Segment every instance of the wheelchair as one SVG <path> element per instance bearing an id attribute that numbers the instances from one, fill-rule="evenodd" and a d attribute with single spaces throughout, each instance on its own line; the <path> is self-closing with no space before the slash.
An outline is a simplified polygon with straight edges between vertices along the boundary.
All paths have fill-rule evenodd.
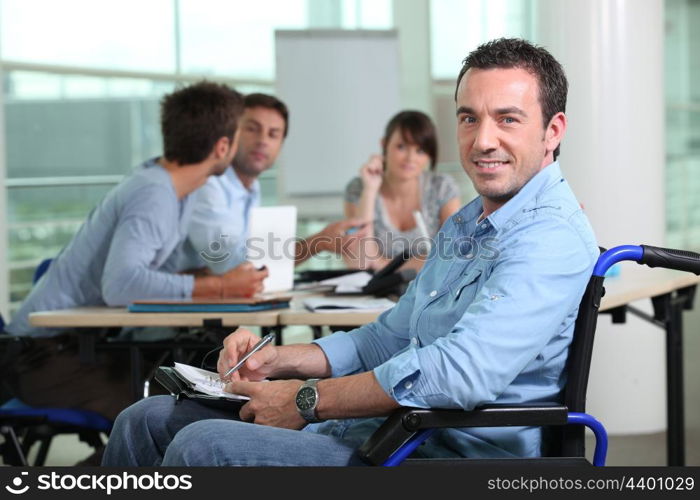
<path id="1" fill-rule="evenodd" d="M 565 466 L 591 465 L 585 458 L 584 427 L 592 429 L 596 442 L 592 466 L 604 466 L 608 444 L 606 431 L 601 422 L 585 412 L 586 393 L 598 313 L 603 295 L 605 274 L 615 264 L 622 261 L 636 261 L 638 264 L 690 272 L 700 276 L 700 254 L 682 250 L 660 248 L 646 245 L 623 245 L 602 251 L 580 303 L 566 366 L 568 378 L 560 401 L 543 404 L 506 405 L 494 404 L 478 407 L 471 411 L 452 409 L 427 409 L 404 407 L 397 410 L 368 438 L 358 451 L 361 458 L 370 465 L 394 466 L 401 465 L 470 465 L 539 464 Z M 504 426 L 543 426 L 541 458 L 485 459 L 418 459 L 409 457 L 416 449 L 440 428 L 497 427 Z"/>

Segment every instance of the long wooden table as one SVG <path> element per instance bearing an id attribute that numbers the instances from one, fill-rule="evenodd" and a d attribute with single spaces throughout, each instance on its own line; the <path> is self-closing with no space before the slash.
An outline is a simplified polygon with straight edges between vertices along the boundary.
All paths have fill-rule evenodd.
<path id="1" fill-rule="evenodd" d="M 29 318 L 31 325 L 39 327 L 62 328 L 98 328 L 121 327 L 205 327 L 209 326 L 226 327 L 235 327 L 241 325 L 272 327 L 279 325 L 279 310 L 262 311 L 253 313 L 131 313 L 126 308 L 94 307 L 81 307 L 69 309 L 30 313 Z"/>

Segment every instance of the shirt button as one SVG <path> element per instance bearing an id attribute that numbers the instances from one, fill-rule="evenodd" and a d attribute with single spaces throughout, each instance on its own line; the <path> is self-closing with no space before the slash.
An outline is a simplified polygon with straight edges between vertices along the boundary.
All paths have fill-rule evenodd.
<path id="1" fill-rule="evenodd" d="M 482 229 L 486 229 L 488 226 L 488 224 L 487 223 L 483 223 L 481 226 Z"/>
<path id="2" fill-rule="evenodd" d="M 418 344 L 418 341 L 416 337 L 414 337 L 411 339 L 411 343 L 416 344 Z"/>
<path id="3" fill-rule="evenodd" d="M 455 220 L 457 223 L 461 223 L 463 220 L 461 216 L 457 216 L 455 219 Z"/>
<path id="4" fill-rule="evenodd" d="M 404 387 L 407 389 L 411 389 L 413 385 L 413 383 L 409 381 L 407 381 L 406 383 L 405 381 Z"/>
<path id="5" fill-rule="evenodd" d="M 471 253 L 470 253 L 465 256 L 467 259 L 471 259 L 475 256 Z"/>
<path id="6" fill-rule="evenodd" d="M 432 290 L 434 291 L 431 291 L 429 295 L 431 296 L 429 297 L 435 297 L 437 295 L 437 291 L 436 290 Z"/>

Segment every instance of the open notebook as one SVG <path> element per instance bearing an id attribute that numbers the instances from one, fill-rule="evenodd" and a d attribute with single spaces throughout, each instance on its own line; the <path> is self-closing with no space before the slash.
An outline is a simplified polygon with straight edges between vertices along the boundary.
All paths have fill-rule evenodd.
<path id="1" fill-rule="evenodd" d="M 291 299 L 291 295 L 269 294 L 264 294 L 251 298 L 204 299 L 167 299 L 141 300 L 135 301 L 128 306 L 129 312 L 206 312 L 228 312 L 232 313 L 239 312 L 252 312 L 283 308 L 287 308 Z"/>
<path id="2" fill-rule="evenodd" d="M 229 409 L 233 406 L 240 406 L 250 399 L 246 396 L 224 392 L 225 383 L 221 381 L 217 373 L 206 370 L 189 365 L 175 362 L 173 367 L 160 366 L 155 373 L 155 379 L 173 395 L 178 400 L 183 399 L 190 399 L 203 404 L 220 408 Z"/>

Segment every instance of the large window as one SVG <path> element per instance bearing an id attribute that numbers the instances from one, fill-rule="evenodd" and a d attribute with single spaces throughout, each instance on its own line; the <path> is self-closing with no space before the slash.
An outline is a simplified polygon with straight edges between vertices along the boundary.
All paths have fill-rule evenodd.
<path id="1" fill-rule="evenodd" d="M 9 71 L 4 74 L 4 109 L 6 134 L 7 216 L 9 247 L 10 301 L 16 305 L 29 290 L 34 269 L 41 260 L 55 256 L 73 235 L 91 208 L 135 165 L 161 151 L 161 140 L 158 128 L 158 100 L 161 94 L 173 88 L 173 82 L 150 82 L 145 80 L 48 74 L 43 72 Z"/>
<path id="2" fill-rule="evenodd" d="M 250 7 L 251 2 L 244 0 L 222 2 L 218 0 L 180 0 L 179 16 L 182 72 L 221 75 L 272 81 L 274 77 L 274 32 L 276 28 L 301 29 L 307 27 L 306 0 L 256 0 L 254 9 Z"/>
<path id="3" fill-rule="evenodd" d="M 431 0 L 430 9 L 431 44 L 431 61 L 433 78 L 438 80 L 445 79 L 453 81 L 464 57 L 472 50 L 485 41 L 503 36 L 512 37 L 530 38 L 532 13 L 534 6 L 533 0 Z"/>
<path id="4" fill-rule="evenodd" d="M 666 0 L 665 86 L 666 90 L 666 191 L 667 237 L 669 246 L 685 248 L 700 249 L 700 161 L 700 28 L 700 3 L 692 0 Z"/>
<path id="5" fill-rule="evenodd" d="M 4 60 L 83 67 L 158 72 L 174 72 L 175 60 L 173 0 L 121 0 L 117 2 L 107 2 L 88 0 L 1 0 L 0 5 L 0 47 Z"/>
<path id="6" fill-rule="evenodd" d="M 29 291 L 34 270 L 43 259 L 56 256 L 100 199 L 135 166 L 162 151 L 158 114 L 160 98 L 180 83 L 206 78 L 231 84 L 242 92 L 274 92 L 274 30 L 307 28 L 384 29 L 392 27 L 392 0 L 147 0 L 124 0 L 112 4 L 87 0 L 0 0 L 0 55 L 5 124 L 7 211 L 5 217 L 8 230 L 11 311 L 16 308 Z M 276 179 L 274 168 L 261 177 L 264 204 L 275 203 Z M 316 229 L 320 221 L 300 221 L 301 235 Z"/>

